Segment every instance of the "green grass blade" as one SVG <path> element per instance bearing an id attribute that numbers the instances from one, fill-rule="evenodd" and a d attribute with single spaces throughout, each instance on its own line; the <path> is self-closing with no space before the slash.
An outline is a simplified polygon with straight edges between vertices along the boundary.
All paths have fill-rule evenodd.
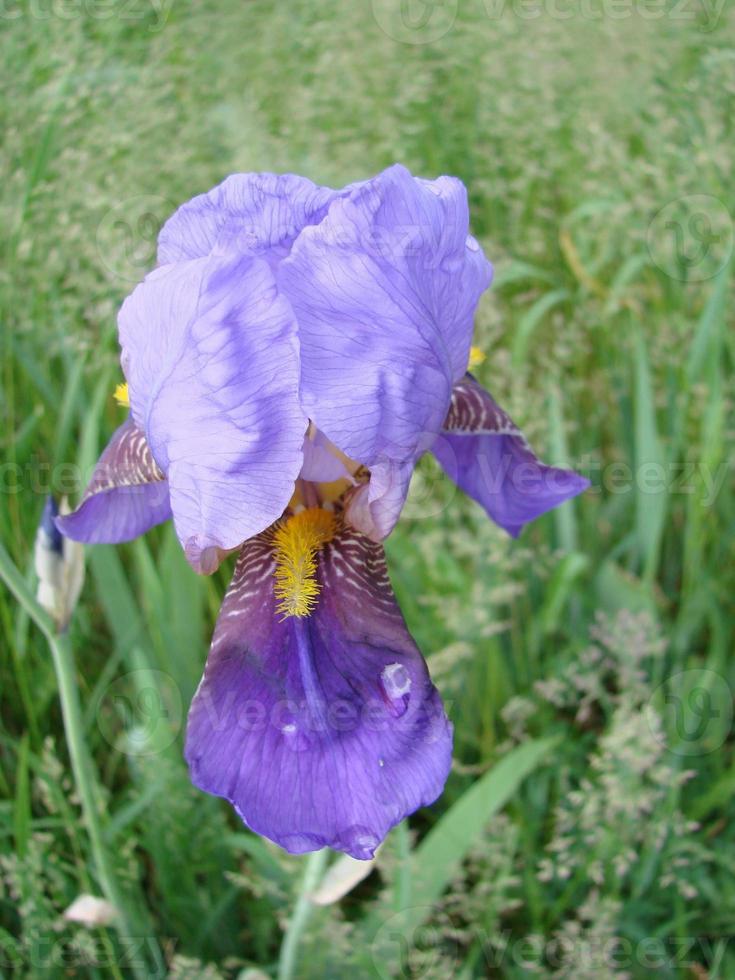
<path id="1" fill-rule="evenodd" d="M 517 792 L 522 783 L 540 764 L 560 741 L 556 737 L 527 742 L 513 749 L 460 797 L 429 832 L 414 851 L 411 860 L 411 895 L 413 904 L 400 909 L 399 914 L 390 921 L 405 935 L 411 935 L 431 913 L 434 904 L 455 875 L 473 843 L 483 832 L 492 816 L 500 811 Z M 368 941 L 375 937 L 383 925 L 382 916 L 374 914 L 363 929 Z"/>
<path id="2" fill-rule="evenodd" d="M 661 544 L 668 503 L 666 458 L 658 435 L 653 386 L 646 348 L 642 333 L 638 332 L 635 345 L 635 398 L 634 427 L 635 469 L 634 476 L 637 540 L 644 581 L 652 583 L 658 567 Z"/>
<path id="3" fill-rule="evenodd" d="M 513 341 L 511 362 L 514 369 L 520 368 L 526 361 L 529 346 L 534 332 L 546 314 L 570 297 L 569 291 L 565 289 L 556 289 L 541 296 L 521 318 L 515 331 Z"/>
<path id="4" fill-rule="evenodd" d="M 25 856 L 31 831 L 31 812 L 29 766 L 29 738 L 27 734 L 21 738 L 18 747 L 18 754 L 16 774 L 15 795 L 13 814 L 13 822 L 16 852 L 21 859 Z"/>

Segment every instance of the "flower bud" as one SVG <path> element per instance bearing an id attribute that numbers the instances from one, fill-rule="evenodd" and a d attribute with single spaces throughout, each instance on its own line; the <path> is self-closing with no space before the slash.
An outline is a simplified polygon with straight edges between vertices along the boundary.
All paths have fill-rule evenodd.
<path id="1" fill-rule="evenodd" d="M 48 495 L 36 536 L 34 552 L 35 571 L 38 577 L 37 600 L 42 607 L 53 619 L 59 632 L 65 631 L 78 599 L 84 579 L 84 560 L 83 545 L 63 536 L 56 526 L 55 519 L 60 513 L 53 496 Z M 62 501 L 62 514 L 68 512 L 67 502 Z"/>

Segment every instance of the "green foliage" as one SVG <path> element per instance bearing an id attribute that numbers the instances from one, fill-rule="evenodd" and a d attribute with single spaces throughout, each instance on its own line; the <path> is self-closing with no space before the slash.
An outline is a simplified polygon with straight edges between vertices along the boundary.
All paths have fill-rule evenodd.
<path id="1" fill-rule="evenodd" d="M 115 310 L 152 262 L 156 227 L 177 204 L 236 170 L 289 170 L 341 185 L 400 159 L 418 174 L 458 174 L 470 189 L 473 229 L 496 266 L 496 281 L 479 308 L 476 342 L 488 356 L 477 372 L 546 459 L 572 464 L 592 477 L 593 490 L 510 541 L 446 483 L 429 459 L 420 466 L 404 518 L 388 545 L 393 581 L 407 619 L 449 706 L 456 733 L 456 763 L 443 798 L 389 838 L 375 872 L 338 906 L 315 910 L 302 941 L 299 976 L 560 977 L 735 975 L 733 654 L 735 410 L 733 405 L 732 238 L 733 192 L 735 22 L 730 8 L 703 5 L 694 18 L 644 16 L 635 4 L 626 18 L 556 18 L 546 10 L 535 20 L 481 1 L 458 4 L 452 29 L 424 45 L 392 40 L 389 3 L 184 1 L 161 5 L 69 6 L 28 5 L 4 20 L 0 220 L 6 232 L 0 283 L 3 486 L 0 537 L 30 581 L 32 541 L 46 491 L 74 495 L 120 415 L 110 395 L 116 381 Z M 125 547 L 89 549 L 86 590 L 71 627 L 89 744 L 103 785 L 108 846 L 143 925 L 132 949 L 107 928 L 87 929 L 60 918 L 78 894 L 100 894 L 70 774 L 53 670 L 45 643 L 5 592 L 0 593 L 2 722 L 0 732 L 0 971 L 25 976 L 128 976 L 130 956 L 140 957 L 151 977 L 274 977 L 282 929 L 292 909 L 303 863 L 246 832 L 225 804 L 191 788 L 181 754 L 183 717 L 198 679 L 229 568 L 203 580 L 189 572 L 169 526 Z M 717 237 L 700 265 L 701 228 L 682 219 L 669 229 L 663 208 L 704 194 Z"/>

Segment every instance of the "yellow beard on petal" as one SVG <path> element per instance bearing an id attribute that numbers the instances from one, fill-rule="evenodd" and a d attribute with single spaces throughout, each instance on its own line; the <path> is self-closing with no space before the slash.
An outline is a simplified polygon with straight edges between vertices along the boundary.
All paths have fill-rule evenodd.
<path id="1" fill-rule="evenodd" d="M 285 616 L 307 617 L 313 611 L 319 598 L 320 588 L 316 575 L 317 567 L 316 557 L 319 549 L 333 538 L 337 530 L 337 519 L 334 513 L 319 507 L 311 507 L 289 517 L 273 531 L 273 543 L 276 562 L 274 593 L 279 602 L 275 610 Z"/>
<path id="2" fill-rule="evenodd" d="M 129 408 L 130 406 L 128 387 L 127 383 L 121 383 L 116 386 L 113 396 L 120 406 Z"/>

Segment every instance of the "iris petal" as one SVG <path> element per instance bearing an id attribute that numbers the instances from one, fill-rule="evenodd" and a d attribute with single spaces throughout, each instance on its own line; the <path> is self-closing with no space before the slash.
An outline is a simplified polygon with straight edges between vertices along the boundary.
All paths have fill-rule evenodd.
<path id="1" fill-rule="evenodd" d="M 290 300 L 299 324 L 303 405 L 312 420 L 344 453 L 368 466 L 414 463 L 430 438 L 438 434 L 449 407 L 452 387 L 466 367 L 477 300 L 490 281 L 491 267 L 469 234 L 466 191 L 460 181 L 445 176 L 432 182 L 415 179 L 404 167 L 396 166 L 335 199 L 320 224 L 305 226 L 277 273 L 279 284 Z M 395 507 L 389 505 L 381 523 L 390 527 L 394 523 Z M 370 505 L 381 510 L 376 496 Z"/>
<path id="2" fill-rule="evenodd" d="M 71 514 L 56 518 L 56 524 L 63 534 L 72 539 L 89 543 L 118 543 L 132 539 L 171 517 L 168 486 L 150 451 L 143 432 L 136 427 L 132 419 L 128 419 L 115 432 L 100 458 L 79 507 Z"/>
<path id="3" fill-rule="evenodd" d="M 415 458 L 411 457 L 403 461 L 387 459 L 380 460 L 371 467 L 369 483 L 359 487 L 350 497 L 346 509 L 347 519 L 356 528 L 374 541 L 382 541 L 387 537 L 397 522 L 406 499 L 412 474 L 415 466 Z"/>
<path id="4" fill-rule="evenodd" d="M 300 476 L 305 480 L 315 482 L 330 482 L 351 477 L 346 465 L 346 461 L 320 431 L 316 430 L 306 434 L 303 447 L 304 460 Z"/>
<path id="5" fill-rule="evenodd" d="M 208 256 L 213 251 L 237 250 L 242 254 L 267 254 L 269 261 L 275 262 L 287 254 L 291 244 L 304 226 L 320 221 L 337 192 L 314 184 L 310 180 L 293 174 L 247 173 L 231 175 L 207 193 L 195 197 L 180 207 L 163 226 L 158 240 L 158 260 L 160 265 Z"/>
<path id="6" fill-rule="evenodd" d="M 233 549 L 277 520 L 289 501 L 302 461 L 302 445 L 307 422 L 298 402 L 299 371 L 296 326 L 289 305 L 278 292 L 268 264 L 251 257 L 211 257 L 158 268 L 126 299 L 119 316 L 120 337 L 133 417 L 145 431 L 155 459 L 168 478 L 175 528 L 191 564 L 199 571 L 212 571 L 221 550 Z"/>
<path id="7" fill-rule="evenodd" d="M 451 764 L 451 729 L 423 659 L 406 628 L 389 583 L 382 548 L 346 527 L 319 555 L 320 601 L 309 618 L 278 620 L 275 614 L 272 547 L 266 535 L 245 544 L 220 614 L 203 679 L 190 711 L 185 752 L 195 785 L 229 800 L 249 827 L 295 853 L 328 846 L 368 860 L 391 827 L 420 806 L 429 804 L 440 794 Z"/>
<path id="8" fill-rule="evenodd" d="M 433 445 L 432 451 L 444 469 L 465 493 L 481 504 L 492 519 L 514 537 L 518 536 L 525 524 L 587 489 L 590 481 L 573 471 L 548 466 L 540 462 L 517 427 L 491 396 L 469 374 L 454 388 L 451 405 L 442 434 Z"/>

